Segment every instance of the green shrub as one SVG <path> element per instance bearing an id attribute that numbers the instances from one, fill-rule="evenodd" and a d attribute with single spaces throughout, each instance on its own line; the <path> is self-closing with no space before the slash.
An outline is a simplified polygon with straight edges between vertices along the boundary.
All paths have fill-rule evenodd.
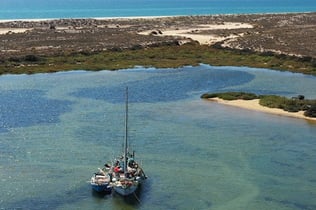
<path id="1" fill-rule="evenodd" d="M 294 100 L 288 99 L 286 101 L 285 99 L 285 103 L 283 109 L 284 110 L 290 112 L 296 112 L 300 111 L 302 106 L 301 103 L 300 104 L 298 100 Z"/>
<path id="2" fill-rule="evenodd" d="M 273 95 L 261 95 L 260 98 L 259 104 L 263 106 L 265 106 L 271 108 L 279 108 L 283 109 L 285 102 L 287 99 L 284 97 Z"/>
<path id="3" fill-rule="evenodd" d="M 201 97 L 202 98 L 206 99 L 209 98 L 213 98 L 217 97 L 217 94 L 215 93 L 212 94 L 208 93 L 204 93 L 206 94 L 202 94 Z"/>
<path id="4" fill-rule="evenodd" d="M 38 56 L 34 55 L 26 55 L 24 58 L 25 61 L 30 62 L 36 62 L 40 60 L 40 58 Z"/>
<path id="5" fill-rule="evenodd" d="M 238 92 L 227 92 L 225 93 L 207 93 L 202 95 L 201 98 L 213 98 L 217 97 L 222 99 L 225 100 L 235 100 L 239 99 L 246 100 L 250 100 L 258 98 L 258 96 L 257 95 L 252 93 Z"/>
<path id="6" fill-rule="evenodd" d="M 21 62 L 22 60 L 22 58 L 20 57 L 11 57 L 7 60 L 10 62 Z"/>
<path id="7" fill-rule="evenodd" d="M 310 105 L 308 108 L 304 113 L 305 116 L 310 117 L 316 117 L 316 104 L 314 101 L 314 104 Z"/>

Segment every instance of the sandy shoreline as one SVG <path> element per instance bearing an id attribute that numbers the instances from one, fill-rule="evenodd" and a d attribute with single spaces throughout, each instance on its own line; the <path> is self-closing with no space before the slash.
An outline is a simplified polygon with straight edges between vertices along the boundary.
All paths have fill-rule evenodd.
<path id="1" fill-rule="evenodd" d="M 85 17 L 79 18 L 81 17 L 75 18 L 43 18 L 25 19 L 0 19 L 0 23 L 9 22 L 23 21 L 28 22 L 37 22 L 46 21 L 63 20 L 73 20 L 86 19 L 105 20 L 122 20 L 120 19 L 126 20 L 131 19 L 129 20 L 142 19 L 150 19 L 174 17 L 180 17 L 176 15 L 172 15 L 174 16 L 135 16 L 127 17 L 129 16 L 123 17 L 125 16 L 119 17 Z"/>
<path id="2" fill-rule="evenodd" d="M 101 20 L 122 19 L 132 19 L 130 20 L 137 19 L 149 19 L 177 17 L 201 16 L 238 16 L 242 14 L 227 13 L 229 14 L 210 14 L 190 15 L 175 15 L 155 16 L 123 16 L 103 17 L 78 17 L 70 18 L 72 17 L 60 18 L 29 18 L 23 19 L 25 18 L 19 19 L 0 19 L 0 23 L 6 22 L 25 21 L 31 22 L 48 21 L 58 20 L 65 19 L 74 19 L 72 20 L 81 19 L 90 19 Z M 242 15 L 285 15 L 290 14 L 288 15 L 295 14 L 299 14 L 297 13 L 303 14 L 307 14 L 314 13 L 314 11 L 311 11 L 307 12 L 287 12 L 267 13 L 246 13 Z"/>
<path id="3" fill-rule="evenodd" d="M 304 112 L 302 111 L 293 113 L 291 112 L 287 112 L 281 109 L 274 108 L 270 108 L 263 106 L 262 107 L 259 103 L 259 99 L 249 100 L 230 100 L 232 101 L 225 100 L 218 98 L 209 98 L 208 100 L 222 104 L 236 107 L 251 110 L 258 111 L 271 114 L 289 117 L 298 118 L 307 120 L 314 121 L 316 122 L 316 118 L 313 118 L 304 116 Z"/>

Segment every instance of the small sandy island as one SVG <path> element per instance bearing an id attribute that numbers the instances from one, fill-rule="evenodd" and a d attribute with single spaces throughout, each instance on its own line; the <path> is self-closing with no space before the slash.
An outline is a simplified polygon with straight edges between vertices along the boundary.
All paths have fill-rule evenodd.
<path id="1" fill-rule="evenodd" d="M 263 106 L 259 104 L 259 99 L 247 100 L 243 100 L 237 99 L 239 100 L 234 100 L 228 101 L 230 100 L 225 100 L 218 98 L 209 98 L 208 100 L 216 102 L 221 104 L 228 105 L 241 108 L 252 110 L 259 111 L 272 114 L 283 116 L 291 117 L 309 120 L 314 121 L 316 122 L 316 118 L 313 118 L 304 116 L 304 112 L 303 111 L 295 112 L 288 112 L 281 109 L 274 108 L 270 108 Z"/>

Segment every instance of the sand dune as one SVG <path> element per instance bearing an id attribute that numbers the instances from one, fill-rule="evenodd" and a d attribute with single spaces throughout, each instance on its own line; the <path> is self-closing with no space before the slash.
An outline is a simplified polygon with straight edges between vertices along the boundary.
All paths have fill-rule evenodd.
<path id="1" fill-rule="evenodd" d="M 237 34 L 232 34 L 229 36 L 220 36 L 213 34 L 210 33 L 210 31 L 215 30 L 221 30 L 242 29 L 252 28 L 254 27 L 250 24 L 245 23 L 229 22 L 223 22 L 225 23 L 215 24 L 207 24 L 197 25 L 196 27 L 174 28 L 168 28 L 161 30 L 162 34 L 159 35 L 162 36 L 176 36 L 180 37 L 189 38 L 198 42 L 203 45 L 211 45 L 224 40 L 236 38 L 240 36 L 243 36 L 243 33 Z M 148 35 L 153 31 L 144 31 L 139 33 L 140 34 L 144 35 Z M 205 31 L 209 32 L 205 34 L 202 33 Z"/>

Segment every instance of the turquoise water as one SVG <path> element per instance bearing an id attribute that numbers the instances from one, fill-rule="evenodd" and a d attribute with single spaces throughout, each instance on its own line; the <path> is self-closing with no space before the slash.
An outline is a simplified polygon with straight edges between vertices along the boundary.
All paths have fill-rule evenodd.
<path id="1" fill-rule="evenodd" d="M 202 65 L 197 67 L 187 67 L 176 69 L 147 69 L 139 68 L 117 71 L 86 72 L 82 71 L 47 74 L 23 75 L 6 75 L 0 77 L 0 209 L 86 209 L 212 209 L 217 210 L 256 209 L 309 210 L 316 209 L 316 124 L 305 120 L 273 115 L 221 105 L 200 99 L 201 93 L 230 90 L 291 96 L 302 94 L 309 98 L 316 98 L 316 78 L 312 76 L 261 69 L 230 67 L 216 67 Z M 101 196 L 92 193 L 88 181 L 95 170 L 120 152 L 124 135 L 124 89 L 127 85 L 130 91 L 130 141 L 149 178 L 137 194 L 138 199 L 133 197 L 126 199 L 116 195 Z"/>
<path id="2" fill-rule="evenodd" d="M 12 19 L 57 18 L 69 18 L 92 17 L 120 17 L 143 16 L 159 16 L 182 15 L 224 14 L 259 13 L 273 13 L 296 12 L 316 12 L 316 2 L 313 0 L 132 0 L 57 0 L 0 0 L 0 19 Z"/>

